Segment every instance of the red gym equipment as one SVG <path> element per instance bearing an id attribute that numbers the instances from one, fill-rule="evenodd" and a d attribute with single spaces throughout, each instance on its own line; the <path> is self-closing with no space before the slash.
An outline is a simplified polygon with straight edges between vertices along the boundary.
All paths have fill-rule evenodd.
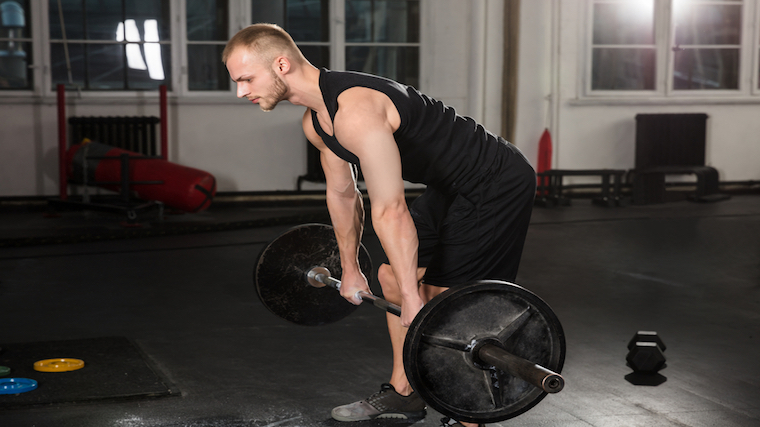
<path id="1" fill-rule="evenodd" d="M 167 91 L 163 84 L 160 88 L 160 121 L 153 117 L 137 117 L 77 118 L 89 123 L 85 131 L 76 133 L 82 140 L 74 141 L 67 149 L 67 124 L 65 110 L 65 90 L 63 85 L 57 85 L 58 111 L 60 200 L 55 204 L 90 209 L 125 212 L 129 220 L 136 220 L 136 212 L 150 209 L 157 206 L 163 212 L 163 206 L 186 212 L 198 212 L 209 207 L 216 192 L 216 184 L 214 176 L 201 170 L 168 162 Z M 93 185 L 120 193 L 120 201 L 105 203 L 91 203 L 87 194 L 81 203 L 69 199 L 68 186 L 70 182 L 88 186 Z M 124 138 L 137 140 L 137 145 L 146 146 L 146 136 L 154 132 L 156 123 L 160 123 L 160 156 L 148 155 L 109 144 L 109 138 L 123 142 Z M 148 147 L 154 151 L 157 147 Z M 132 197 L 141 200 L 135 202 Z"/>

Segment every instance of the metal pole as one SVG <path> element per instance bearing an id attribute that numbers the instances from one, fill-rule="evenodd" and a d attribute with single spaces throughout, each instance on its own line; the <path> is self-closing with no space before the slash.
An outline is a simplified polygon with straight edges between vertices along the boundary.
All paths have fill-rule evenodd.
<path id="1" fill-rule="evenodd" d="M 168 125 L 167 102 L 167 85 L 160 85 L 160 140 L 161 158 L 168 161 Z"/>
<path id="2" fill-rule="evenodd" d="M 66 144 L 67 146 L 66 125 L 65 98 L 65 88 L 63 84 L 57 84 L 58 132 L 58 145 L 59 167 L 59 196 L 62 201 L 66 201 L 68 197 L 67 192 L 67 188 L 68 184 L 67 179 Z"/>

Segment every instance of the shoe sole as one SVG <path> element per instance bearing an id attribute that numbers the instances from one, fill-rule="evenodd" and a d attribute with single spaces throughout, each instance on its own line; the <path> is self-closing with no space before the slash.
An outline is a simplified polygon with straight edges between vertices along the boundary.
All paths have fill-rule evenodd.
<path id="1" fill-rule="evenodd" d="M 426 416 L 426 412 L 418 412 L 416 413 L 383 413 L 373 417 L 351 418 L 332 415 L 332 418 L 338 421 L 344 422 L 365 421 L 375 419 L 421 419 Z"/>
<path id="2" fill-rule="evenodd" d="M 424 418 L 426 414 L 424 411 L 420 413 L 386 413 L 378 415 L 375 419 L 419 419 Z"/>

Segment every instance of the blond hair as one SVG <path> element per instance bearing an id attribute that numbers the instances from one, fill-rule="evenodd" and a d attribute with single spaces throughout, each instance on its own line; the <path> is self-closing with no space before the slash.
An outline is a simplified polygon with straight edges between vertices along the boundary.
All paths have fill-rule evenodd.
<path id="1" fill-rule="evenodd" d="M 246 48 L 257 56 L 261 60 L 268 64 L 272 62 L 278 56 L 284 55 L 290 59 L 299 62 L 305 61 L 303 55 L 289 34 L 283 29 L 275 24 L 260 23 L 251 25 L 241 30 L 232 37 L 228 42 L 222 54 L 222 61 L 226 64 L 233 51 L 240 47 Z"/>

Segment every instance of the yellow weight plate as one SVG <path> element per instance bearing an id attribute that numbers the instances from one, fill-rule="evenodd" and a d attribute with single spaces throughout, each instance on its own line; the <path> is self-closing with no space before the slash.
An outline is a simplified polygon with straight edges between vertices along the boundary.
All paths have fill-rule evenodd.
<path id="1" fill-rule="evenodd" d="M 67 358 L 61 358 L 57 359 L 51 359 L 41 360 L 34 363 L 34 370 L 42 372 L 62 372 L 78 370 L 84 367 L 84 361 L 79 359 Z"/>

